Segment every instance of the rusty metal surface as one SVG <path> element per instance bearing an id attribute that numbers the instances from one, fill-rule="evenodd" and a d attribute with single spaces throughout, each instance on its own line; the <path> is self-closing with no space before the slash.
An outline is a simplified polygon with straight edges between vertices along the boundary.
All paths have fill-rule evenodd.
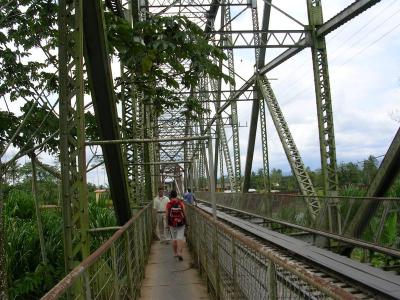
<path id="1" fill-rule="evenodd" d="M 113 236 L 102 245 L 68 274 L 55 286 L 45 295 L 41 299 L 45 300 L 56 299 L 66 295 L 72 295 L 71 299 L 82 298 L 89 299 L 94 298 L 107 299 L 112 296 L 124 299 L 128 297 L 132 297 L 140 293 L 140 283 L 144 275 L 144 270 L 150 248 L 154 225 L 152 203 L 150 203 L 113 234 Z"/>
<path id="2" fill-rule="evenodd" d="M 287 194 L 273 193 L 269 194 L 251 193 L 244 194 L 228 193 L 216 193 L 216 204 L 235 209 L 267 218 L 273 222 L 276 220 L 281 223 L 290 224 L 294 227 L 299 226 L 310 229 L 315 232 L 316 230 L 330 234 L 335 234 L 342 237 L 346 240 L 355 238 L 345 230 L 347 229 L 359 207 L 366 204 L 378 201 L 382 207 L 385 203 L 393 208 L 389 214 L 384 214 L 384 210 L 376 210 L 374 217 L 381 223 L 382 228 L 390 221 L 390 217 L 399 213 L 400 204 L 400 198 L 378 197 L 354 197 L 332 196 L 328 197 L 318 196 L 321 206 L 321 210 L 316 222 L 314 222 L 308 213 L 304 196 L 293 194 Z M 391 245 L 385 244 L 376 233 L 371 240 L 364 237 L 359 238 L 360 243 L 367 242 L 375 245 L 372 250 L 381 251 L 390 255 L 394 254 L 396 256 L 400 249 L 396 248 L 396 244 Z M 338 209 L 340 228 L 339 232 L 331 232 L 327 225 L 328 211 L 333 205 Z M 196 192 L 196 198 L 205 200 L 209 199 L 209 192 Z M 368 245 L 364 245 L 368 250 Z"/>
<path id="3" fill-rule="evenodd" d="M 225 299 L 271 299 L 274 291 L 267 287 L 275 286 L 276 293 L 278 299 L 358 299 L 353 294 L 325 279 L 309 271 L 302 265 L 297 263 L 252 239 L 238 232 L 218 221 L 214 221 L 211 216 L 196 208 L 190 206 L 187 211 L 190 224 L 189 228 L 188 241 L 191 247 L 200 270 L 207 279 L 210 291 L 215 297 Z M 268 276 L 268 269 L 273 270 L 273 276 Z M 297 285 L 297 289 L 292 287 Z"/>

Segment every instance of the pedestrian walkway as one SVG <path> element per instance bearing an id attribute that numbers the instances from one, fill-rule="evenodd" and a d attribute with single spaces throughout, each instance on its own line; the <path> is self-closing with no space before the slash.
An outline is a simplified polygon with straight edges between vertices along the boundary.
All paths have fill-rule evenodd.
<path id="1" fill-rule="evenodd" d="M 145 276 L 142 287 L 140 299 L 144 300 L 159 299 L 165 300 L 196 299 L 210 299 L 207 293 L 206 287 L 197 270 L 192 265 L 192 259 L 186 247 L 184 247 L 183 256 L 184 261 L 179 261 L 174 257 L 171 244 L 164 244 L 155 240 L 152 245 L 148 263 L 145 272 Z"/>

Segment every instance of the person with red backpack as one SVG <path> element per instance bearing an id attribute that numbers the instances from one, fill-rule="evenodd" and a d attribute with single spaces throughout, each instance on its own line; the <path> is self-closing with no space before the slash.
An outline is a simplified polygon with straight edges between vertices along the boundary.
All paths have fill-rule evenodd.
<path id="1" fill-rule="evenodd" d="M 182 253 L 186 220 L 185 219 L 185 207 L 182 200 L 177 198 L 177 193 L 174 189 L 170 193 L 170 200 L 166 206 L 166 219 L 168 220 L 168 224 L 170 228 L 171 235 L 173 240 L 172 244 L 174 255 L 179 261 L 183 261 Z"/>

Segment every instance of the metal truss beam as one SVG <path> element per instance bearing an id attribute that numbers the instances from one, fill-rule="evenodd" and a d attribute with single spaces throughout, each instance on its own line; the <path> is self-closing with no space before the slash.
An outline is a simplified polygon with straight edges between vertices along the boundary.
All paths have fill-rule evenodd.
<path id="1" fill-rule="evenodd" d="M 336 29 L 343 25 L 368 9 L 374 5 L 380 2 L 382 0 L 359 0 L 354 2 L 341 12 L 333 17 L 322 25 L 317 29 L 317 36 L 320 37 L 325 36 Z"/>
<path id="2" fill-rule="evenodd" d="M 85 1 L 83 6 L 85 16 L 84 23 L 86 54 L 86 61 L 88 77 L 90 84 L 96 120 L 99 126 L 100 138 L 110 140 L 120 139 L 117 114 L 113 83 L 104 29 L 102 8 L 99 2 L 95 1 Z M 109 181 L 110 190 L 118 223 L 122 225 L 130 219 L 131 215 L 128 190 L 121 148 L 120 145 L 110 144 L 102 147 L 103 155 Z"/>
<path id="3" fill-rule="evenodd" d="M 367 192 L 367 197 L 383 197 L 388 191 L 400 172 L 400 128 L 396 134 L 369 188 Z M 348 227 L 343 231 L 347 234 L 356 238 L 360 238 L 365 229 L 366 229 L 374 214 L 379 207 L 381 201 L 375 200 L 364 201 L 358 209 L 354 217 Z"/>
<path id="4" fill-rule="evenodd" d="M 236 101 L 231 104 L 232 133 L 233 148 L 234 164 L 234 168 L 235 184 L 230 188 L 238 192 L 241 184 L 241 173 L 240 150 L 239 140 L 238 117 L 237 105 Z M 228 71 L 231 78 L 235 78 L 234 65 L 234 59 L 233 50 L 230 46 L 234 45 L 231 33 L 232 29 L 231 20 L 231 16 L 230 5 L 222 7 L 222 22 L 221 26 L 226 30 L 226 34 L 224 36 L 224 42 L 221 44 L 224 46 L 228 46 L 227 50 L 228 62 Z M 230 83 L 229 86 L 232 93 L 235 89 L 235 84 Z M 225 145 L 222 146 L 225 147 Z"/>
<path id="5" fill-rule="evenodd" d="M 231 189 L 235 189 L 236 186 L 235 181 L 235 174 L 230 154 L 229 150 L 228 141 L 226 135 L 224 124 L 221 116 L 219 116 L 217 120 L 217 126 L 218 132 L 216 133 L 218 137 L 219 146 L 221 146 L 222 151 L 224 155 L 226 168 L 227 168 L 228 177 L 230 184 Z M 217 90 L 221 85 L 221 81 L 217 84 L 215 80 L 211 80 L 212 89 Z M 220 94 L 217 94 L 217 100 L 214 107 L 218 110 L 219 106 L 219 100 Z M 216 151 L 218 151 L 215 155 L 219 155 L 218 147 L 216 147 Z M 223 157 L 220 157 L 221 162 Z M 207 84 L 208 80 L 204 82 Z"/>
<path id="6" fill-rule="evenodd" d="M 59 106 L 60 126 L 60 153 L 62 188 L 62 205 L 64 240 L 64 248 L 65 268 L 67 273 L 73 269 L 77 264 L 89 255 L 88 229 L 89 225 L 86 174 L 86 157 L 84 141 L 85 140 L 84 103 L 83 60 L 83 0 L 77 0 L 68 3 L 64 0 L 59 0 L 59 7 L 59 96 L 60 102 Z M 75 110 L 72 102 L 75 98 Z"/>
<path id="7" fill-rule="evenodd" d="M 320 209 L 320 204 L 316 197 L 316 194 L 310 178 L 307 172 L 298 150 L 285 119 L 270 85 L 266 77 L 261 77 L 258 81 L 258 85 L 267 105 L 276 129 L 280 139 L 289 163 L 298 183 L 300 190 L 303 195 L 308 196 L 306 199 L 308 205 L 308 209 L 312 218 L 315 219 Z"/>
<path id="8" fill-rule="evenodd" d="M 309 37 L 309 32 L 302 30 L 271 30 L 265 31 L 259 30 L 255 31 L 245 30 L 233 30 L 229 31 L 213 31 L 212 33 L 219 36 L 214 36 L 213 40 L 220 48 L 227 49 L 256 48 L 304 48 L 310 46 L 311 44 Z M 260 42 L 255 42 L 255 35 L 262 35 L 266 37 Z M 227 44 L 224 44 L 228 34 L 231 35 L 231 43 Z M 308 43 L 299 43 L 304 40 L 308 41 Z"/>
<path id="9" fill-rule="evenodd" d="M 252 108 L 248 144 L 244 176 L 242 192 L 247 193 L 250 187 L 251 182 L 250 182 L 254 151 L 258 120 L 260 108 L 260 100 L 262 103 L 262 99 L 259 98 L 259 94 L 255 90 L 254 94 L 254 98 Z M 261 38 L 264 37 L 263 41 L 266 41 L 265 34 L 269 27 L 269 21 L 264 23 L 261 32 L 262 33 L 260 39 L 260 31 L 259 28 L 258 15 L 256 7 L 252 9 L 252 23 L 254 35 L 254 41 L 256 46 L 260 44 L 262 39 Z M 256 66 L 260 66 L 260 49 L 255 49 L 255 56 Z M 271 5 L 264 5 L 264 17 L 267 17 L 269 20 L 269 15 L 270 9 L 268 11 L 267 6 L 269 9 Z M 262 56 L 265 57 L 265 49 Z M 266 15 L 266 11 L 268 12 Z"/>
<path id="10" fill-rule="evenodd" d="M 321 163 L 324 180 L 324 190 L 326 195 L 330 191 L 338 191 L 338 185 L 335 144 L 333 119 L 332 104 L 330 88 L 327 53 L 325 39 L 324 37 L 313 37 L 312 55 L 316 96 L 319 132 L 321 157 Z M 314 4 L 312 0 L 308 0 L 308 9 L 310 25 L 313 28 L 322 24 L 322 8 L 318 0 Z"/>
<path id="11" fill-rule="evenodd" d="M 322 37 L 336 29 L 342 25 L 346 22 L 350 20 L 349 17 L 354 18 L 368 9 L 373 5 L 381 1 L 373 0 L 360 0 L 355 2 L 339 13 L 335 16 L 329 21 L 323 24 L 320 28 L 324 28 L 324 30 L 320 32 L 317 29 L 317 37 Z M 305 48 L 290 48 L 265 65 L 265 66 L 259 69 L 258 74 L 260 75 L 264 75 L 290 58 Z M 243 84 L 241 88 L 237 89 L 235 93 L 233 93 L 228 101 L 221 106 L 216 115 L 221 114 L 226 108 L 230 106 L 232 102 L 239 98 L 244 92 L 254 85 L 254 83 L 257 79 L 257 75 L 253 75 Z M 299 46 L 306 45 L 310 43 L 307 37 L 299 42 Z M 214 116 L 212 120 L 207 124 L 206 129 L 208 130 L 212 123 L 216 122 L 216 116 Z M 357 6 L 356 15 L 354 12 L 354 5 L 359 2 L 361 5 Z"/>
<path id="12" fill-rule="evenodd" d="M 268 35 L 262 32 L 268 32 L 269 28 L 270 17 L 271 11 L 271 5 L 268 5 L 264 4 L 263 14 L 262 21 L 262 30 L 260 41 L 262 43 L 266 43 L 268 39 Z M 257 61 L 256 62 L 257 70 L 262 66 L 265 64 L 265 60 L 266 48 L 261 48 L 259 56 Z M 270 2 L 272 5 L 272 0 Z"/>
<path id="13" fill-rule="evenodd" d="M 332 105 L 329 77 L 327 52 L 325 38 L 324 36 L 316 37 L 316 28 L 323 24 L 322 9 L 321 2 L 316 0 L 307 0 L 307 7 L 309 23 L 313 42 L 311 47 L 313 68 L 315 93 L 316 97 L 319 137 L 321 168 L 323 181 L 324 195 L 336 196 L 338 191 L 338 186 L 337 167 Z M 328 221 L 330 231 L 341 233 L 341 226 L 339 222 L 338 208 L 334 205 L 328 205 Z"/>

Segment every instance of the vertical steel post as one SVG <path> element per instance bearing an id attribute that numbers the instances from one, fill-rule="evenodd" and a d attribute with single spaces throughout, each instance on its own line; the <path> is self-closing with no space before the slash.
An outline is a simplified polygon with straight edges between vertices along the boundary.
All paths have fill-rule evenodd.
<path id="1" fill-rule="evenodd" d="M 278 299 L 276 274 L 275 266 L 273 262 L 271 261 L 269 261 L 267 268 L 267 283 L 268 299 L 275 300 L 277 300 Z"/>
<path id="2" fill-rule="evenodd" d="M 150 164 L 151 152 L 151 145 L 148 143 L 144 143 L 143 147 L 144 155 L 144 164 L 145 162 L 144 168 L 145 190 L 145 201 L 146 203 L 152 200 L 152 187 L 151 168 Z M 144 118 L 145 122 L 143 130 L 144 132 L 144 138 L 151 138 L 150 133 L 150 106 L 148 105 L 144 105 Z"/>
<path id="3" fill-rule="evenodd" d="M 237 263 L 236 246 L 235 237 L 232 236 L 231 239 L 232 257 L 231 256 L 232 265 L 233 287 L 234 295 L 233 299 L 239 299 L 239 290 L 238 286 L 237 269 Z"/>
<path id="4" fill-rule="evenodd" d="M 6 255 L 5 251 L 6 239 L 5 231 L 4 212 L 3 184 L 4 176 L 4 170 L 5 170 L 0 157 L 0 299 L 8 300 L 8 285 L 6 263 Z M 4 151 L 1 144 L 0 146 L 0 152 Z"/>
<path id="5" fill-rule="evenodd" d="M 90 278 L 89 271 L 87 270 L 85 270 L 83 274 L 83 278 L 85 291 L 85 299 L 92 299 L 90 283 Z"/>
<path id="6" fill-rule="evenodd" d="M 117 256 L 115 242 L 114 242 L 111 247 L 111 264 L 113 273 L 114 281 L 113 279 L 114 298 L 116 300 L 120 299 L 119 290 L 119 277 L 118 273 L 119 273 L 118 269 Z"/>
<path id="7" fill-rule="evenodd" d="M 254 95 L 254 100 L 253 100 L 251 116 L 249 134 L 247 152 L 245 166 L 244 174 L 244 178 L 242 192 L 247 193 L 250 187 L 251 181 L 251 175 L 253 159 L 255 143 L 257 130 L 257 125 L 259 113 L 259 108 L 260 104 L 259 99 L 256 98 L 256 95 Z"/>
<path id="8" fill-rule="evenodd" d="M 75 35 L 75 60 L 76 70 L 75 74 L 76 80 L 76 118 L 77 140 L 77 146 L 76 144 L 78 165 L 76 182 L 78 189 L 77 207 L 80 211 L 75 211 L 74 216 L 79 215 L 79 227 L 81 243 L 82 260 L 90 255 L 88 236 L 89 222 L 86 169 L 85 125 L 84 104 L 84 89 L 83 66 L 83 0 L 75 0 L 75 26 L 76 30 Z"/>
<path id="9" fill-rule="evenodd" d="M 323 24 L 321 0 L 307 0 L 307 6 L 310 30 L 311 30 L 312 44 L 311 48 L 314 74 L 315 88 L 317 108 L 319 133 L 322 171 L 324 182 L 324 190 L 326 194 L 330 191 L 337 191 L 338 187 L 334 130 L 332 106 L 328 67 L 327 52 L 325 38 L 316 36 L 316 29 Z"/>
<path id="10" fill-rule="evenodd" d="M 214 176 L 209 176 L 210 197 L 211 198 L 210 200 L 212 204 L 212 212 L 214 220 L 218 219 L 217 218 L 216 213 L 216 205 L 215 186 L 215 180 Z M 214 169 L 213 156 L 212 138 L 210 137 L 208 141 L 208 154 L 209 158 L 208 158 L 210 174 L 213 174 Z"/>
<path id="11" fill-rule="evenodd" d="M 126 260 L 127 280 L 129 282 L 127 282 L 129 294 L 133 297 L 134 293 L 133 279 L 132 268 L 132 260 L 131 249 L 132 247 L 130 235 L 130 229 L 128 229 L 125 234 L 124 239 L 125 244 Z"/>
<path id="12" fill-rule="evenodd" d="M 219 147 L 220 166 L 220 183 L 221 191 L 223 192 L 225 189 L 225 185 L 224 170 L 224 166 L 222 157 L 223 157 L 222 147 Z"/>
<path id="13" fill-rule="evenodd" d="M 63 216 L 64 250 L 65 266 L 66 274 L 73 267 L 71 262 L 72 258 L 72 229 L 70 216 L 71 212 L 70 197 L 69 155 L 68 134 L 68 121 L 70 113 L 70 100 L 68 94 L 68 87 L 66 83 L 69 81 L 68 68 L 69 57 L 68 52 L 68 27 L 67 7 L 66 0 L 59 0 L 59 7 L 58 23 L 59 33 L 59 83 L 60 81 L 59 90 L 59 104 L 60 136 L 60 151 L 61 173 L 62 211 Z"/>
<path id="14" fill-rule="evenodd" d="M 45 247 L 45 243 L 43 233 L 43 229 L 40 211 L 37 182 L 37 176 L 35 160 L 35 154 L 33 153 L 29 156 L 31 156 L 32 172 L 32 189 L 34 198 L 35 206 L 36 218 L 38 230 L 39 239 L 41 252 L 42 260 L 43 264 L 47 265 L 47 257 Z"/>
<path id="15" fill-rule="evenodd" d="M 189 168 L 189 164 L 185 162 L 184 165 L 184 188 L 183 186 L 184 192 L 189 188 L 190 185 L 189 182 L 189 173 L 190 175 Z M 184 142 L 184 161 L 188 161 L 189 159 L 189 142 Z M 189 119 L 186 115 L 185 122 L 185 137 L 190 137 L 190 129 L 189 131 L 190 121 Z"/>
<path id="16" fill-rule="evenodd" d="M 251 117 L 247 152 L 243 186 L 243 193 L 247 193 L 251 183 L 250 181 L 253 159 L 255 141 L 256 137 L 258 117 L 260 117 L 260 121 L 262 142 L 263 164 L 264 186 L 265 190 L 271 190 L 268 188 L 269 180 L 269 167 L 268 152 L 267 137 L 266 122 L 265 105 L 262 98 L 257 88 L 257 83 L 254 86 L 252 110 Z M 258 32 L 259 28 L 257 4 L 255 1 L 252 1 L 252 19 L 254 34 L 254 41 L 255 45 L 260 45 L 261 41 L 267 37 L 262 36 L 260 37 Z M 265 62 L 265 48 L 255 48 L 256 73 L 258 72 L 259 68 L 263 66 Z M 264 5 L 263 22 L 263 31 L 268 30 L 269 24 L 270 6 L 266 4 Z"/>
<path id="17" fill-rule="evenodd" d="M 321 162 L 321 166 L 324 188 L 324 192 L 326 196 L 337 196 L 338 188 L 337 166 L 335 145 L 334 128 L 331 95 L 329 77 L 327 51 L 326 46 L 325 37 L 317 37 L 316 30 L 319 26 L 323 24 L 322 6 L 320 0 L 307 0 L 307 8 L 309 23 L 309 28 L 311 32 L 312 44 L 311 48 L 312 56 L 315 89 L 317 109 L 319 135 Z M 339 224 L 337 224 L 338 216 L 337 206 L 330 206 L 329 225 L 334 232 L 338 232 Z"/>
<path id="18" fill-rule="evenodd" d="M 233 152 L 234 156 L 235 180 L 235 186 L 230 188 L 236 192 L 239 192 L 241 184 L 241 165 L 240 154 L 239 131 L 237 104 L 235 100 L 231 104 L 231 112 L 232 130 Z M 224 16 L 225 22 L 224 29 L 227 33 L 225 35 L 224 44 L 227 46 L 233 46 L 232 37 L 231 30 L 232 32 L 231 18 L 230 5 L 229 1 L 223 1 L 225 5 L 222 8 L 222 15 Z M 228 64 L 228 70 L 230 78 L 235 78 L 234 65 L 234 59 L 233 48 L 227 48 Z M 235 84 L 230 83 L 229 86 L 232 94 L 235 90 Z"/>
<path id="19" fill-rule="evenodd" d="M 60 102 L 59 106 L 60 124 L 60 151 L 62 186 L 64 238 L 64 254 L 67 273 L 71 270 L 81 261 L 89 255 L 88 232 L 88 211 L 86 177 L 85 129 L 84 118 L 84 97 L 83 74 L 83 19 L 82 0 L 76 0 L 71 4 L 65 0 L 59 0 L 59 94 Z M 75 111 L 72 104 L 71 84 L 75 95 Z M 69 27 L 72 22 L 73 28 Z M 73 4 L 73 9 L 69 6 Z M 74 16 L 69 14 L 73 12 Z"/>
<path id="20" fill-rule="evenodd" d="M 268 141 L 266 123 L 266 114 L 265 103 L 261 97 L 259 97 L 259 94 L 257 90 L 256 94 L 258 99 L 260 99 L 260 116 L 261 138 L 262 142 L 263 164 L 263 181 L 265 190 L 269 193 L 271 192 L 271 184 L 270 179 L 269 164 L 268 145 Z"/>

